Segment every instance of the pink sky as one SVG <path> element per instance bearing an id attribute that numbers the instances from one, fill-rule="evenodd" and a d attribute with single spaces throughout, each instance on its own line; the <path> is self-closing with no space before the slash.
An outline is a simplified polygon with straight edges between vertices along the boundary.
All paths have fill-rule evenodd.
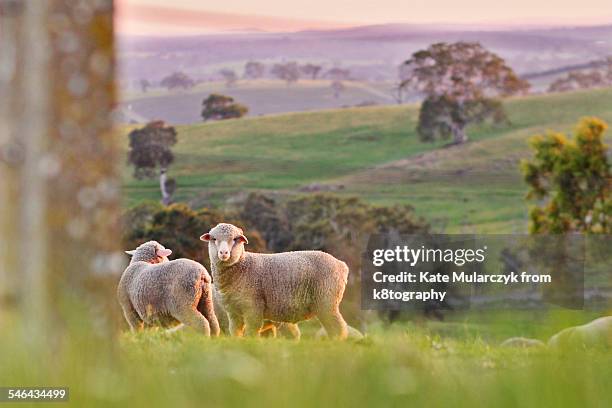
<path id="1" fill-rule="evenodd" d="M 348 26 L 391 23 L 440 23 L 473 24 L 558 25 L 612 24 L 612 5 L 609 0 L 517 0 L 498 2 L 487 0 L 273 0 L 172 0 L 116 0 L 117 10 L 117 25 L 119 33 L 171 35 L 205 33 L 233 30 L 255 29 L 269 31 L 290 31 L 344 27 Z"/>

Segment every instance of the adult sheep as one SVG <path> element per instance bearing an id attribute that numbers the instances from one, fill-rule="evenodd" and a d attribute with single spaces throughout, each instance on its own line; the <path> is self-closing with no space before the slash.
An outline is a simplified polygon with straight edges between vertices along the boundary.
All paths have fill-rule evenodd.
<path id="1" fill-rule="evenodd" d="M 576 347 L 580 348 L 585 347 L 597 347 L 612 348 L 612 316 L 604 316 L 583 325 L 567 328 L 561 331 L 550 338 L 548 342 L 548 346 L 553 348 Z"/>
<path id="2" fill-rule="evenodd" d="M 235 335 L 245 335 L 258 336 L 265 320 L 276 322 L 296 323 L 316 316 L 331 337 L 343 339 L 347 338 L 347 325 L 340 312 L 339 306 L 343 296 L 349 272 L 346 264 L 330 255 L 320 251 L 300 251 L 270 254 L 253 253 L 245 251 L 244 245 L 249 242 L 241 229 L 231 224 L 221 223 L 199 238 L 208 243 L 209 253 L 215 286 L 221 295 L 221 302 L 228 313 L 230 332 Z"/>
<path id="3" fill-rule="evenodd" d="M 213 306 L 211 278 L 207 270 L 200 264 L 187 258 L 169 261 L 167 257 L 173 252 L 155 241 L 148 241 L 132 251 L 125 252 L 133 257 L 123 274 L 118 285 L 117 295 L 127 321 L 132 331 L 141 329 L 144 325 L 163 324 L 178 321 L 201 332 L 207 336 L 219 334 L 219 326 Z"/>

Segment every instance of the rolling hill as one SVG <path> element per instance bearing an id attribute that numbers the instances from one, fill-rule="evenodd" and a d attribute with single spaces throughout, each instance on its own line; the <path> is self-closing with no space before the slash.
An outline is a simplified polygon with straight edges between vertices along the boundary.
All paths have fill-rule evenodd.
<path id="1" fill-rule="evenodd" d="M 552 129 L 570 132 L 578 119 L 584 116 L 598 116 L 612 124 L 612 90 L 593 91 L 510 99 L 505 102 L 511 123 L 503 126 L 486 125 L 473 127 L 469 133 L 472 140 L 464 146 L 446 147 L 441 143 L 427 144 L 419 141 L 414 129 L 418 111 L 418 106 L 368 107 L 266 116 L 184 126 L 178 126 L 179 142 L 175 147 L 176 161 L 170 172 L 178 181 L 177 199 L 195 206 L 218 205 L 246 191 L 259 190 L 274 191 L 282 195 L 302 194 L 306 191 L 331 189 L 339 194 L 356 195 L 376 204 L 406 203 L 414 205 L 418 214 L 430 221 L 438 231 L 458 232 L 507 233 L 526 231 L 527 206 L 523 198 L 526 189 L 518 169 L 519 160 L 530 155 L 526 141 L 532 135 Z M 125 168 L 125 190 L 128 206 L 147 198 L 157 200 L 159 196 L 157 181 L 136 181 L 130 177 L 130 170 Z"/>
<path id="2" fill-rule="evenodd" d="M 229 87 L 218 81 L 201 83 L 189 91 L 168 91 L 157 88 L 146 93 L 134 92 L 125 95 L 120 106 L 121 111 L 128 120 L 139 124 L 160 119 L 172 124 L 189 124 L 201 122 L 202 101 L 212 93 L 219 93 L 233 97 L 239 102 L 249 107 L 249 116 L 328 109 L 365 104 L 387 105 L 395 103 L 391 95 L 392 82 L 373 83 L 350 81 L 344 82 L 345 90 L 336 98 L 328 80 L 305 80 L 289 85 L 279 80 L 259 80 L 255 81 L 240 81 L 235 86 Z"/>

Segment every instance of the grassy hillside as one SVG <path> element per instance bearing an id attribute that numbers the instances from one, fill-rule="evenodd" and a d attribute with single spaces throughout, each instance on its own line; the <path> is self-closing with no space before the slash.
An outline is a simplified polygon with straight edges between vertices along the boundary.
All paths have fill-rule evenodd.
<path id="1" fill-rule="evenodd" d="M 177 199 L 188 201 L 197 206 L 209 203 L 219 203 L 230 195 L 249 190 L 279 190 L 287 194 L 297 194 L 301 187 L 313 183 L 320 183 L 345 186 L 341 194 L 357 195 L 371 202 L 384 203 L 409 203 L 441 230 L 456 232 L 525 232 L 527 207 L 523 199 L 525 188 L 518 169 L 518 161 L 530 153 L 526 141 L 533 134 L 551 129 L 571 132 L 576 121 L 582 116 L 593 115 L 612 123 L 612 89 L 589 92 L 530 97 L 505 101 L 511 124 L 496 127 L 488 125 L 470 128 L 471 141 L 464 146 L 444 148 L 442 144 L 426 144 L 419 141 L 414 129 L 418 112 L 415 106 L 367 107 L 281 115 L 184 126 L 178 126 L 179 142 L 175 147 L 176 161 L 171 171 L 179 185 Z M 159 199 L 157 181 L 136 181 L 129 177 L 130 170 L 125 169 L 125 187 L 128 206 L 144 199 Z"/>

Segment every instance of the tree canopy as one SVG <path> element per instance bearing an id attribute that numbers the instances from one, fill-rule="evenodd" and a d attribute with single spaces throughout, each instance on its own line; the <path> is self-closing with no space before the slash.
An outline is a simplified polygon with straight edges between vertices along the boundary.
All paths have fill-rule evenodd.
<path id="1" fill-rule="evenodd" d="M 161 80 L 160 85 L 170 90 L 177 88 L 187 89 L 191 88 L 195 85 L 195 81 L 184 73 L 182 72 L 175 72 L 165 77 Z"/>
<path id="2" fill-rule="evenodd" d="M 305 75 L 309 77 L 313 80 L 315 80 L 322 69 L 322 66 L 310 63 L 303 65 L 300 67 L 300 71 Z"/>
<path id="3" fill-rule="evenodd" d="M 518 77 L 502 58 L 486 49 L 477 43 L 458 42 L 453 44 L 441 43 L 433 44 L 429 48 L 415 52 L 409 60 L 405 61 L 402 68 L 402 88 L 410 88 L 423 94 L 425 99 L 422 105 L 417 129 L 423 141 L 433 141 L 439 138 L 447 139 L 452 136 L 455 143 L 462 143 L 468 140 L 464 129 L 471 123 L 478 123 L 488 119 L 498 123 L 507 119 L 502 106 L 495 98 L 526 92 L 529 88 L 529 84 Z"/>
<path id="4" fill-rule="evenodd" d="M 134 177 L 139 179 L 155 177 L 157 166 L 164 168 L 168 167 L 174 160 L 174 155 L 171 149 L 172 146 L 177 143 L 177 133 L 174 127 L 165 125 L 164 121 L 155 121 L 149 123 L 143 128 L 133 130 L 128 134 L 129 140 L 128 163 L 134 166 Z"/>
<path id="5" fill-rule="evenodd" d="M 257 79 L 262 78 L 265 72 L 265 66 L 263 63 L 256 61 L 248 61 L 245 65 L 243 77 L 246 79 Z"/>
<path id="6" fill-rule="evenodd" d="M 289 62 L 276 64 L 272 67 L 271 73 L 280 79 L 286 81 L 288 85 L 293 82 L 297 82 L 300 76 L 300 70 L 298 64 L 295 62 Z"/>
<path id="7" fill-rule="evenodd" d="M 202 118 L 205 120 L 220 120 L 243 117 L 248 111 L 247 107 L 234 101 L 234 98 L 225 95 L 217 94 L 210 94 L 203 102 Z"/>

